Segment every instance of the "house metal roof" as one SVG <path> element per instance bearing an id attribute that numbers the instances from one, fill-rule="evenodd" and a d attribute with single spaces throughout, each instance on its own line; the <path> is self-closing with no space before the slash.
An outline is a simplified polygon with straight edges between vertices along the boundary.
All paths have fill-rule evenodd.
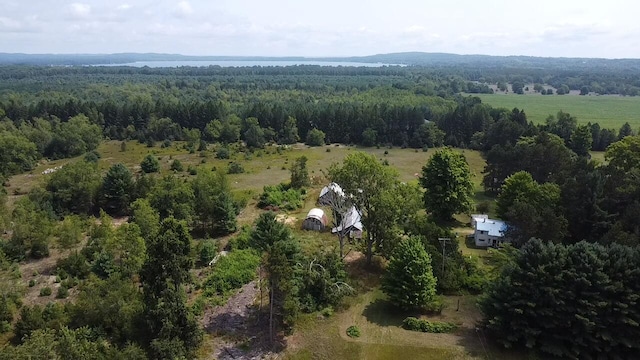
<path id="1" fill-rule="evenodd" d="M 332 231 L 334 233 L 353 227 L 354 228 L 361 231 L 363 230 L 363 226 L 361 222 L 361 215 L 355 206 L 352 206 L 350 210 L 344 214 L 341 224 L 337 228 L 333 228 Z"/>
<path id="2" fill-rule="evenodd" d="M 505 222 L 500 220 L 476 218 L 476 231 L 487 231 L 489 236 L 500 237 L 504 237 L 504 232 L 506 231 L 507 227 Z"/>

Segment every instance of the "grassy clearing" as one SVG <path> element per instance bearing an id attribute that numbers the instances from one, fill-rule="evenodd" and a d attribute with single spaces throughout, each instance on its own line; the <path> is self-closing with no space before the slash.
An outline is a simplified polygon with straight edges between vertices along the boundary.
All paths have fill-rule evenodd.
<path id="1" fill-rule="evenodd" d="M 286 150 L 278 151 L 275 146 L 269 146 L 252 154 L 234 152 L 230 159 L 215 159 L 215 147 L 211 145 L 209 151 L 189 155 L 182 142 L 174 142 L 171 146 L 164 148 L 157 146 L 150 148 L 135 141 L 127 141 L 126 151 L 121 151 L 121 141 L 105 141 L 98 148 L 101 158 L 98 163 L 101 171 L 105 172 L 112 165 L 121 162 L 135 172 L 140 172 L 139 164 L 147 154 L 153 154 L 159 157 L 161 168 L 160 174 L 171 174 L 170 165 L 174 159 L 180 160 L 186 170 L 190 165 L 201 171 L 209 171 L 214 168 L 226 170 L 230 161 L 240 162 L 246 171 L 240 174 L 232 174 L 228 176 L 233 189 L 238 192 L 243 192 L 251 197 L 259 194 L 265 185 L 273 185 L 289 181 L 290 175 L 289 168 L 296 157 L 305 156 L 309 159 L 307 165 L 316 189 L 311 191 L 303 210 L 309 211 L 318 195 L 312 192 L 317 191 L 327 182 L 323 173 L 332 163 L 339 162 L 350 153 L 357 151 L 363 151 L 374 154 L 381 160 L 387 160 L 391 166 L 397 169 L 403 182 L 416 182 L 422 168 L 435 151 L 433 148 L 426 152 L 411 149 L 361 148 L 338 145 L 328 145 L 320 147 L 309 147 L 299 144 Z M 31 172 L 14 176 L 10 179 L 7 191 L 11 196 L 10 203 L 14 202 L 17 197 L 26 193 L 35 186 L 46 181 L 46 175 L 42 175 L 42 171 L 82 159 L 81 157 L 51 161 L 43 161 Z M 471 168 L 476 190 L 481 191 L 482 171 L 486 163 L 478 151 L 457 150 L 465 154 Z M 307 214 L 301 210 L 294 215 L 299 218 Z M 186 171 L 178 175 L 185 178 L 190 176 Z M 256 214 L 246 214 L 249 220 L 255 218 Z M 482 193 L 477 194 L 482 197 Z"/>
<path id="2" fill-rule="evenodd" d="M 501 107 L 511 109 L 516 107 L 525 111 L 529 120 L 535 123 L 543 123 L 550 113 L 554 115 L 559 111 L 567 112 L 576 117 L 580 123 L 597 122 L 604 128 L 619 129 L 625 122 L 629 122 L 635 131 L 640 127 L 640 97 L 604 96 L 556 96 L 501 94 L 478 94 L 482 101 L 495 107 Z"/>
<path id="3" fill-rule="evenodd" d="M 353 302 L 348 309 L 329 318 L 307 318 L 296 330 L 296 334 L 289 339 L 289 350 L 285 358 L 292 359 L 432 359 L 524 359 L 522 355 L 504 351 L 486 343 L 486 339 L 475 331 L 475 325 L 479 318 L 475 296 L 453 296 L 445 298 L 447 306 L 441 315 L 422 317 L 431 320 L 453 322 L 460 326 L 459 330 L 451 334 L 429 334 L 402 329 L 402 321 L 408 316 L 415 316 L 420 314 L 406 313 L 397 311 L 386 301 L 385 296 L 378 287 L 353 298 Z M 357 338 L 347 337 L 346 329 L 353 324 L 360 329 L 361 336 Z"/>

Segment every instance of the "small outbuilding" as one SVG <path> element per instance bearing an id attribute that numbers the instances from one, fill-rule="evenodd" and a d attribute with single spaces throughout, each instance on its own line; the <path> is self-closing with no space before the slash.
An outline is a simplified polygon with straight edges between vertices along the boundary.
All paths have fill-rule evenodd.
<path id="1" fill-rule="evenodd" d="M 342 217 L 342 221 L 338 227 L 332 229 L 332 233 L 336 233 L 341 232 L 346 235 L 350 238 L 354 238 L 358 239 L 362 238 L 363 226 L 361 222 L 361 214 L 358 209 L 353 205 Z"/>
<path id="2" fill-rule="evenodd" d="M 323 205 L 329 205 L 333 202 L 336 197 L 344 197 L 345 194 L 341 186 L 336 183 L 332 182 L 321 190 L 320 195 L 318 200 L 318 204 Z"/>
<path id="3" fill-rule="evenodd" d="M 325 229 L 328 223 L 328 220 L 323 210 L 318 208 L 312 208 L 309 212 L 304 220 L 302 224 L 302 229 L 308 230 L 321 231 Z"/>

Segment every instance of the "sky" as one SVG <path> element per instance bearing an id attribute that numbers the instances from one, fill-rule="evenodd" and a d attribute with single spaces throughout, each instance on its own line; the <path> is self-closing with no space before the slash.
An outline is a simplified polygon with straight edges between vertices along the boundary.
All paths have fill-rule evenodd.
<path id="1" fill-rule="evenodd" d="M 324 0 L 320 1 L 286 0 L 86 0 L 73 1 L 52 0 L 0 0 L 0 52 L 41 53 L 109 53 L 132 52 L 178 53 L 188 55 L 269 56 L 358 56 L 407 51 L 442 52 L 461 54 L 518 55 L 567 57 L 640 58 L 640 2 L 629 0 L 536 0 L 530 1 L 508 0 L 368 0 Z"/>

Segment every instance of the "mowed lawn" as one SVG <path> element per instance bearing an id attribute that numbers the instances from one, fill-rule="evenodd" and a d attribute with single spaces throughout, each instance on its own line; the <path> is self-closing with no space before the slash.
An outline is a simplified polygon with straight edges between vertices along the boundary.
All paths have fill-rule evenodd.
<path id="1" fill-rule="evenodd" d="M 611 95 L 598 96 L 594 95 L 585 96 L 571 95 L 556 95 L 546 96 L 535 94 L 526 95 L 508 94 L 476 94 L 483 102 L 495 107 L 499 107 L 511 109 L 516 107 L 525 111 L 527 118 L 535 123 L 543 123 L 550 114 L 554 115 L 561 111 L 567 112 L 576 117 L 579 123 L 596 122 L 603 128 L 619 129 L 625 122 L 629 122 L 633 129 L 637 131 L 640 127 L 640 97 L 627 97 Z"/>

